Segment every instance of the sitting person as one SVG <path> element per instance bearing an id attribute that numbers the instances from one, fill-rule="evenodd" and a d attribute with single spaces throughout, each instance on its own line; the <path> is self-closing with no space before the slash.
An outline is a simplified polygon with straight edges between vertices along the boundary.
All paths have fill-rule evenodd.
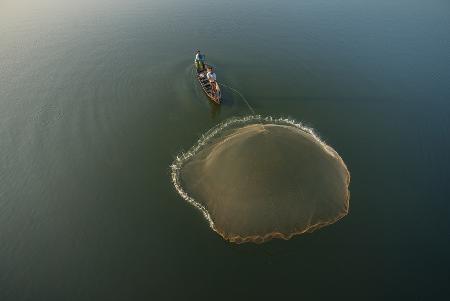
<path id="1" fill-rule="evenodd" d="M 195 61 L 195 65 L 197 69 L 198 74 L 199 73 L 205 70 L 205 56 L 199 52 L 201 51 L 199 50 L 196 51 Z"/>
<path id="2" fill-rule="evenodd" d="M 208 67 L 207 72 L 207 78 L 212 88 L 212 92 L 214 96 L 215 95 L 217 90 L 216 83 L 216 75 L 212 67 Z"/>

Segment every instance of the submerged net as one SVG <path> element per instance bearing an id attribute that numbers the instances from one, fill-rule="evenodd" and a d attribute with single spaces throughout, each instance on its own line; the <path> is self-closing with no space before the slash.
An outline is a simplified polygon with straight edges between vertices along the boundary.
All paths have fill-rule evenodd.
<path id="1" fill-rule="evenodd" d="M 172 166 L 172 180 L 180 195 L 201 211 L 213 229 L 227 240 L 238 243 L 251 241 L 259 243 L 275 238 L 289 239 L 294 235 L 312 231 L 335 222 L 347 214 L 349 206 L 349 187 L 350 176 L 345 164 L 337 153 L 317 137 L 312 130 L 290 120 L 266 118 L 251 116 L 244 118 L 230 120 L 212 129 L 189 151 L 180 155 Z"/>

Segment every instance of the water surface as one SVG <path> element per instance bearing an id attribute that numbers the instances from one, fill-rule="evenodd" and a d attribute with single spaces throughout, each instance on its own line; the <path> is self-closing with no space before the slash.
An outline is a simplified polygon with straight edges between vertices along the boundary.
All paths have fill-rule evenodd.
<path id="1" fill-rule="evenodd" d="M 355 1 L 281 0 L 211 2 L 205 0 L 57 1 L 6 0 L 0 3 L 0 300 L 86 300 L 266 298 L 443 299 L 448 295 L 450 240 L 449 175 L 450 161 L 450 4 L 444 0 Z M 182 200 L 171 185 L 169 164 L 179 152 L 190 147 L 203 132 L 225 119 L 251 113 L 241 98 L 229 89 L 224 89 L 224 103 L 219 108 L 209 103 L 192 76 L 193 50 L 200 48 L 217 70 L 219 80 L 243 93 L 258 115 L 291 117 L 312 127 L 343 157 L 352 175 L 350 215 L 332 226 L 289 241 L 274 241 L 264 245 L 230 245 L 210 230 L 200 214 Z"/>

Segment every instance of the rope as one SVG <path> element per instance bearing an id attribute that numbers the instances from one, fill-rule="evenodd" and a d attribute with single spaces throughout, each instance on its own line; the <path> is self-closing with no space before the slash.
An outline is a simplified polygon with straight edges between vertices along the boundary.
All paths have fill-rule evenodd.
<path id="1" fill-rule="evenodd" d="M 253 108 L 249 103 L 245 97 L 243 96 L 241 92 L 236 89 L 233 88 L 223 83 L 219 82 L 218 83 L 218 84 L 229 89 L 238 94 L 245 103 L 250 111 L 254 116 L 256 114 L 254 109 Z M 194 72 L 195 68 L 193 65 L 191 68 L 191 73 L 192 77 L 195 77 Z"/>
<path id="2" fill-rule="evenodd" d="M 249 109 L 252 113 L 254 115 L 256 114 L 255 111 L 244 96 L 237 90 L 233 88 L 222 83 L 219 83 L 220 85 L 225 87 L 233 91 L 239 95 L 246 104 Z"/>

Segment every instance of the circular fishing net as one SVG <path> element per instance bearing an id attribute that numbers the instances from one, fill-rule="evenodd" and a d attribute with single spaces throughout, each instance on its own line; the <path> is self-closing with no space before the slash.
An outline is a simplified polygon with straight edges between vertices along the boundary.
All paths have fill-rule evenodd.
<path id="1" fill-rule="evenodd" d="M 293 235 L 310 232 L 335 222 L 347 214 L 349 207 L 349 189 L 350 175 L 343 160 L 333 149 L 318 138 L 311 129 L 289 120 L 281 119 L 263 118 L 258 115 L 244 118 L 230 120 L 217 126 L 204 135 L 192 149 L 178 156 L 172 166 L 172 181 L 181 196 L 201 211 L 214 231 L 230 242 L 264 242 L 274 238 L 290 239 Z"/>

